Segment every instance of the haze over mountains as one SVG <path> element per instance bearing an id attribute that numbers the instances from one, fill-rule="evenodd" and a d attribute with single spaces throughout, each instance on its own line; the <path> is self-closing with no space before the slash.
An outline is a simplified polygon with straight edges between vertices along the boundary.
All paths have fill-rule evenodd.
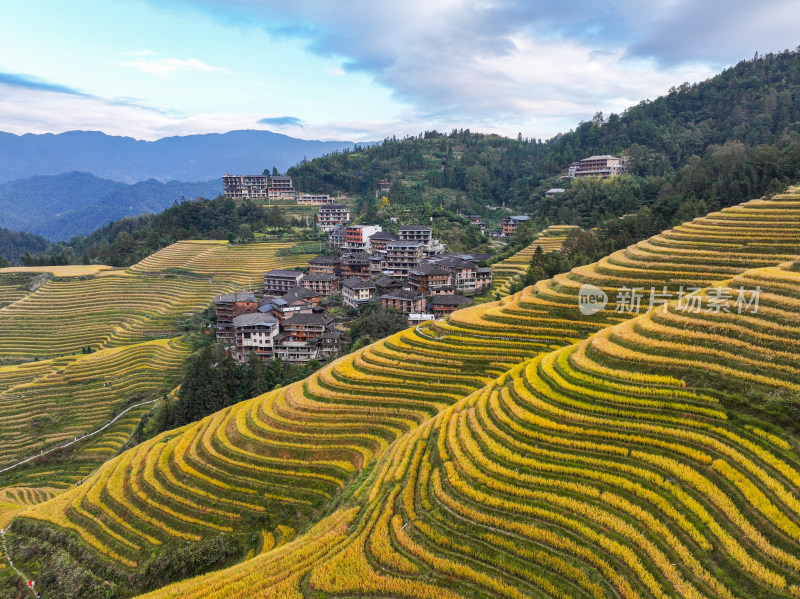
<path id="1" fill-rule="evenodd" d="M 222 192 L 221 180 L 193 183 L 173 181 L 165 183 L 152 179 L 130 185 L 80 172 L 72 172 L 56 175 L 38 176 L 0 184 L 0 227 L 37 234 L 53 241 L 67 240 L 77 235 L 85 235 L 112 221 L 143 214 L 160 212 L 181 199 L 214 198 Z"/>
<path id="2" fill-rule="evenodd" d="M 59 134 L 26 134 L 21 136 L 0 132 L 0 183 L 41 175 L 54 175 L 75 171 L 85 172 L 100 177 L 124 183 L 134 183 L 151 179 L 162 181 L 206 181 L 220 178 L 225 172 L 248 173 L 259 173 L 274 166 L 283 171 L 305 158 L 309 159 L 338 150 L 355 146 L 353 142 L 302 140 L 267 131 L 242 130 L 219 134 L 206 134 L 164 138 L 156 141 L 137 140 L 129 137 L 112 136 L 98 131 L 70 131 Z"/>
<path id="3" fill-rule="evenodd" d="M 180 199 L 212 198 L 222 193 L 221 175 L 227 172 L 260 174 L 264 169 L 275 167 L 282 172 L 306 158 L 310 159 L 356 145 L 350 142 L 302 140 L 267 131 L 243 130 L 225 133 L 163 138 L 152 142 L 111 135 L 96 131 L 71 131 L 60 134 L 26 134 L 21 136 L 0 132 L 0 227 L 41 235 L 53 241 L 67 240 L 76 235 L 85 235 L 113 220 L 160 212 Z"/>

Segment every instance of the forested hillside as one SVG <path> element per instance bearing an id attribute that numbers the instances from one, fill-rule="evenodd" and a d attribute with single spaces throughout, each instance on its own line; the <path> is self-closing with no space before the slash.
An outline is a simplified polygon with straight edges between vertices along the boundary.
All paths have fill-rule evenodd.
<path id="1" fill-rule="evenodd" d="M 785 52 L 744 61 L 703 83 L 679 85 L 662 98 L 643 102 L 619 115 L 597 115 L 574 130 L 547 141 L 518 137 L 514 139 L 459 130 L 445 134 L 433 131 L 400 140 L 391 138 L 376 146 L 336 152 L 289 168 L 297 189 L 304 192 L 345 193 L 360 198 L 353 209 L 356 220 L 381 222 L 389 217 L 374 194 L 379 179 L 391 178 L 390 205 L 412 211 L 423 207 L 426 216 L 440 211 L 479 214 L 493 226 L 506 214 L 501 207 L 531 214 L 542 227 L 555 223 L 594 227 L 622 215 L 636 213 L 659 230 L 753 197 L 778 191 L 800 177 L 800 52 Z M 265 226 L 285 226 L 288 216 L 275 209 L 257 209 L 250 205 L 235 207 L 224 200 L 174 206 L 161 215 L 119 220 L 86 237 L 33 260 L 46 263 L 89 262 L 127 265 L 171 243 L 191 236 L 209 238 L 243 238 Z M 590 155 L 607 153 L 630 156 L 630 174 L 603 181 L 559 179 L 570 162 Z M 88 205 L 83 210 L 108 222 L 108 215 Z M 565 187 L 564 193 L 547 197 L 544 192 L 552 186 Z M 53 217 L 81 221 L 76 215 Z"/>
<path id="2" fill-rule="evenodd" d="M 8 262 L 18 262 L 25 253 L 38 254 L 45 252 L 50 245 L 44 238 L 28 233 L 23 233 L 3 228 L 0 228 L 0 267 L 8 266 Z"/>
<path id="3" fill-rule="evenodd" d="M 131 185 L 97 177 L 88 173 L 72 172 L 53 176 L 40 176 L 0 184 L 0 226 L 16 230 L 31 232 L 55 241 L 65 241 L 74 236 L 87 234 L 110 222 L 149 213 L 157 213 L 183 198 L 214 197 L 222 191 L 221 181 L 217 180 L 199 183 L 189 183 L 174 181 L 163 183 L 152 179 Z"/>
<path id="4" fill-rule="evenodd" d="M 389 177 L 393 179 L 389 200 L 408 204 L 443 203 L 468 212 L 481 212 L 484 206 L 509 206 L 535 215 L 572 224 L 592 225 L 605 216 L 623 214 L 649 205 L 670 224 L 786 186 L 800 175 L 800 53 L 787 51 L 746 60 L 705 82 L 673 88 L 668 95 L 653 101 L 646 100 L 618 115 L 598 115 L 571 131 L 547 141 L 520 137 L 512 139 L 460 130 L 445 134 L 432 131 L 405 140 L 387 139 L 381 145 L 354 151 L 339 152 L 301 164 L 289 170 L 299 188 L 320 192 L 344 191 L 353 194 L 371 195 L 379 179 Z M 571 189 L 568 181 L 553 180 L 573 161 L 595 154 L 627 154 L 631 159 L 632 179 L 615 182 L 616 188 L 608 188 L 596 180 Z M 567 192 L 547 201 L 542 193 L 549 185 L 567 186 Z"/>

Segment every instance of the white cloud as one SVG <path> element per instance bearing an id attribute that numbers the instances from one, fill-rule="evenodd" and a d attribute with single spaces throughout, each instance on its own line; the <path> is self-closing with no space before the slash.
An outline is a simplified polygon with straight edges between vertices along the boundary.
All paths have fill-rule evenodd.
<path id="1" fill-rule="evenodd" d="M 259 125 L 257 121 L 263 117 L 263 113 L 238 113 L 227 111 L 187 115 L 177 112 L 163 111 L 125 101 L 16 87 L 0 83 L 0 130 L 20 135 L 27 133 L 59 133 L 72 130 L 99 130 L 111 135 L 131 136 L 138 139 L 153 140 L 170 136 L 203 133 L 220 133 L 241 129 L 265 129 L 277 131 L 295 137 L 306 139 L 369 141 L 391 135 L 400 123 L 376 123 L 340 122 L 287 125 Z"/>
<path id="2" fill-rule="evenodd" d="M 122 66 L 131 67 L 146 73 L 162 77 L 170 76 L 176 73 L 199 73 L 222 72 L 227 70 L 223 68 L 207 64 L 200 60 L 193 58 L 186 59 L 170 58 L 155 58 L 153 54 L 139 54 L 143 57 L 130 61 L 125 61 L 118 63 Z"/>
<path id="3" fill-rule="evenodd" d="M 791 8 L 797 0 L 709 0 L 705 2 L 666 0 L 657 4 L 627 0 L 577 0 L 569 5 L 529 0 L 473 0 L 381 2 L 357 0 L 339 4 L 317 0 L 295 0 L 290 3 L 267 0 L 169 0 L 192 11 L 204 6 L 212 15 L 237 14 L 250 24 L 257 24 L 272 35 L 304 39 L 309 50 L 321 56 L 341 58 L 344 72 L 363 71 L 430 122 L 453 119 L 482 123 L 489 128 L 493 123 L 530 120 L 532 110 L 538 118 L 590 118 L 595 111 L 621 110 L 644 99 L 657 97 L 674 85 L 705 79 L 726 66 L 752 56 L 754 51 L 778 51 L 796 43 L 800 12 Z"/>
<path id="4" fill-rule="evenodd" d="M 325 68 L 325 72 L 332 75 L 337 76 L 344 76 L 347 74 L 346 73 L 343 69 L 339 67 L 334 67 L 336 68 Z"/>

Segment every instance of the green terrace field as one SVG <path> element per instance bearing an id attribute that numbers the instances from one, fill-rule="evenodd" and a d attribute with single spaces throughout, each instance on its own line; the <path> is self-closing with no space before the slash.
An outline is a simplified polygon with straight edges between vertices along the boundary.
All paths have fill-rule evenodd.
<path id="1" fill-rule="evenodd" d="M 5 269 L 0 269 L 0 308 L 4 307 L 21 299 L 31 293 L 31 287 L 35 285 L 35 280 L 37 276 L 42 276 L 34 273 L 26 273 L 12 272 Z"/>
<path id="2" fill-rule="evenodd" d="M 176 376 L 184 359 L 188 356 L 189 349 L 179 337 L 171 340 L 159 340 L 99 351 L 73 360 L 50 360 L 0 368 L 0 400 L 3 410 L 0 416 L 0 470 L 19 459 L 80 436 L 99 427 L 127 406 L 150 400 L 164 383 L 165 373 L 172 373 L 172 388 L 177 384 Z M 104 446 L 92 448 L 102 458 L 112 457 L 128 438 L 146 406 L 133 411 L 127 421 L 127 435 L 114 437 L 107 433 Z"/>
<path id="3" fill-rule="evenodd" d="M 45 358 L 78 353 L 84 347 L 117 347 L 176 335 L 178 321 L 206 308 L 216 295 L 233 291 L 249 285 L 260 286 L 264 272 L 282 266 L 287 268 L 306 264 L 311 255 L 275 256 L 279 250 L 291 247 L 291 243 L 266 243 L 230 246 L 225 242 L 178 242 L 156 253 L 125 271 L 101 271 L 89 276 L 51 279 L 35 291 L 0 309 L 0 357 L 12 357 L 20 359 Z"/>
<path id="4" fill-rule="evenodd" d="M 215 284 L 260 288 L 263 284 L 263 274 L 271 269 L 304 266 L 316 254 L 301 254 L 278 256 L 278 251 L 291 249 L 295 242 L 274 242 L 231 245 L 224 241 L 180 241 L 146 258 L 130 268 L 130 272 L 143 275 L 176 272 L 189 275 L 194 274 L 206 277 Z"/>
<path id="5" fill-rule="evenodd" d="M 169 431 L 109 461 L 81 486 L 24 513 L 24 535 L 40 535 L 47 526 L 67 531 L 105 562 L 104 575 L 121 584 L 151 555 L 222 534 L 258 539 L 254 558 L 238 567 L 156 592 L 153 597 L 315 596 L 396 595 L 423 597 L 488 596 L 785 596 L 798 593 L 798 466 L 793 441 L 765 425 L 748 422 L 731 412 L 715 390 L 720 384 L 760 401 L 798 390 L 795 347 L 800 275 L 782 264 L 795 260 L 800 242 L 800 188 L 769 200 L 757 200 L 701 218 L 497 302 L 460 310 L 447 319 L 408 329 L 340 359 L 305 380 L 236 405 L 176 431 Z M 706 287 L 725 282 L 763 288 L 760 314 L 688 315 L 684 322 L 677 308 L 648 315 L 623 311 L 614 292 L 624 286 Z M 607 291 L 610 304 L 598 314 L 583 317 L 578 309 L 578 289 L 589 282 Z M 302 533 L 288 542 L 287 529 Z"/>
<path id="6" fill-rule="evenodd" d="M 768 393 L 800 390 L 798 351 L 800 347 L 800 275 L 795 264 L 748 271 L 726 283 L 764 289 L 758 314 L 686 315 L 676 304 L 608 328 L 585 341 L 525 361 L 397 440 L 353 493 L 351 501 L 292 542 L 235 567 L 155 591 L 147 599 L 299 596 L 536 597 L 796 597 L 800 592 L 800 468 L 796 440 L 730 419 L 715 390 L 719 383 Z M 711 374 L 705 387 L 689 387 L 684 380 L 700 369 Z M 695 333 L 687 346 L 687 330 Z"/>
<path id="7" fill-rule="evenodd" d="M 491 290 L 487 295 L 487 301 L 499 294 L 500 298 L 508 295 L 511 285 L 521 276 L 525 274 L 538 247 L 541 247 L 544 253 L 560 250 L 566 237 L 570 230 L 577 227 L 569 225 L 551 225 L 541 233 L 533 243 L 515 254 L 504 260 L 491 265 L 493 276 L 493 282 Z"/>
<path id="8" fill-rule="evenodd" d="M 180 381 L 183 363 L 192 350 L 178 332 L 177 323 L 206 308 L 216 295 L 261 282 L 263 273 L 282 264 L 287 267 L 304 264 L 310 256 L 275 256 L 293 244 L 275 243 L 228 246 L 227 242 L 180 242 L 164 249 L 124 272 L 104 266 L 20 267 L 0 270 L 0 316 L 0 524 L 20 508 L 51 498 L 94 472 L 102 463 L 118 454 L 155 400 L 171 391 Z M 91 345 L 92 354 L 81 351 Z"/>

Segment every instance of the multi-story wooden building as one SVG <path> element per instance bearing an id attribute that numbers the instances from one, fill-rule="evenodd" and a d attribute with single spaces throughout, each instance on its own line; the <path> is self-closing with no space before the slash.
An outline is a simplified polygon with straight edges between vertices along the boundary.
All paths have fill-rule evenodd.
<path id="1" fill-rule="evenodd" d="M 626 170 L 626 162 L 624 158 L 615 157 L 610 155 L 596 155 L 581 160 L 570 165 L 568 171 L 569 177 L 597 177 L 606 178 L 624 173 Z"/>
<path id="2" fill-rule="evenodd" d="M 233 175 L 225 174 L 222 178 L 224 195 L 233 199 L 238 200 L 246 199 L 257 200 L 267 199 L 269 196 L 269 177 L 265 175 Z"/>
<path id="3" fill-rule="evenodd" d="M 327 297 L 339 291 L 339 279 L 336 275 L 327 273 L 311 273 L 301 278 L 301 286 L 318 294 L 323 297 Z"/>
<path id="4" fill-rule="evenodd" d="M 357 278 L 346 278 L 341 281 L 343 303 L 352 308 L 356 308 L 368 302 L 375 296 L 376 288 L 375 283 L 369 280 Z"/>
<path id="5" fill-rule="evenodd" d="M 493 282 L 493 273 L 490 267 L 478 267 L 476 270 L 476 293 L 480 294 L 490 289 Z"/>
<path id="6" fill-rule="evenodd" d="M 279 333 L 279 322 L 273 315 L 257 312 L 235 316 L 233 320 L 235 346 L 233 352 L 234 357 L 240 361 L 246 361 L 252 351 L 263 360 L 271 360 L 274 356 L 275 341 Z"/>
<path id="7" fill-rule="evenodd" d="M 378 296 L 383 295 L 398 290 L 403 289 L 403 284 L 400 280 L 386 276 L 381 276 L 375 280 L 376 292 Z"/>
<path id="8" fill-rule="evenodd" d="M 372 253 L 377 253 L 385 250 L 388 243 L 399 239 L 398 235 L 388 232 L 380 231 L 370 236 L 369 239 Z"/>
<path id="9" fill-rule="evenodd" d="M 319 358 L 327 358 L 341 350 L 341 343 L 342 333 L 335 330 L 331 330 L 329 325 L 329 329 L 314 339 L 317 346 Z"/>
<path id="10" fill-rule="evenodd" d="M 526 215 L 520 215 L 516 216 L 509 216 L 502 220 L 502 234 L 506 237 L 510 237 L 514 235 L 517 229 L 520 224 L 528 221 L 530 217 Z"/>
<path id="11" fill-rule="evenodd" d="M 385 274 L 394 277 L 407 277 L 409 270 L 417 266 L 421 263 L 423 256 L 423 245 L 417 241 L 408 241 L 398 240 L 389 242 L 386 247 L 386 252 L 382 263 Z"/>
<path id="12" fill-rule="evenodd" d="M 231 346 L 235 341 L 233 323 L 234 318 L 240 315 L 257 312 L 258 308 L 258 301 L 252 292 L 238 292 L 218 296 L 214 299 L 216 319 L 217 319 L 216 330 L 216 337 L 218 341 Z"/>
<path id="13" fill-rule="evenodd" d="M 455 295 L 437 295 L 432 298 L 432 309 L 436 318 L 441 318 L 453 312 L 458 309 L 469 306 L 473 303 L 473 300 L 461 295 L 453 294 Z"/>
<path id="14" fill-rule="evenodd" d="M 423 295 L 417 291 L 407 290 L 404 289 L 390 292 L 381 296 L 380 300 L 383 307 L 389 307 L 394 308 L 402 312 L 407 316 L 413 313 L 419 313 L 423 311 L 425 306 L 425 300 Z"/>
<path id="15" fill-rule="evenodd" d="M 478 266 L 478 260 L 465 260 L 470 255 L 450 255 L 448 256 L 439 256 L 428 259 L 428 263 L 434 264 L 450 272 L 450 284 L 455 292 L 471 295 L 482 292 L 491 287 L 492 279 L 491 269 Z"/>
<path id="16" fill-rule="evenodd" d="M 282 323 L 283 333 L 285 337 L 284 341 L 299 342 L 306 342 L 326 332 L 328 327 L 332 323 L 332 319 L 322 314 L 316 313 L 304 314 L 297 314 L 286 320 Z"/>
<path id="17" fill-rule="evenodd" d="M 264 278 L 264 293 L 268 295 L 282 295 L 289 291 L 293 287 L 298 286 L 304 274 L 300 271 L 276 269 L 265 273 Z"/>
<path id="18" fill-rule="evenodd" d="M 309 260 L 309 274 L 330 274 L 335 275 L 339 273 L 340 269 L 341 260 L 339 257 L 331 256 L 318 256 Z"/>
<path id="19" fill-rule="evenodd" d="M 432 230 L 430 227 L 419 225 L 405 225 L 398 228 L 398 236 L 399 240 L 404 241 L 419 242 L 426 248 L 430 246 L 432 241 Z"/>
<path id="20" fill-rule="evenodd" d="M 410 288 L 425 295 L 430 295 L 436 293 L 452 293 L 454 289 L 450 270 L 436 264 L 428 263 L 423 263 L 408 270 L 408 283 Z"/>
<path id="21" fill-rule="evenodd" d="M 361 254 L 347 255 L 343 256 L 341 260 L 340 272 L 342 278 L 348 278 L 352 277 L 365 278 L 369 277 L 370 273 L 370 256 L 363 253 Z"/>
<path id="22" fill-rule="evenodd" d="M 329 204 L 320 207 L 317 213 L 317 228 L 321 230 L 330 232 L 340 226 L 346 226 L 350 219 L 350 210 L 345 204 Z"/>

